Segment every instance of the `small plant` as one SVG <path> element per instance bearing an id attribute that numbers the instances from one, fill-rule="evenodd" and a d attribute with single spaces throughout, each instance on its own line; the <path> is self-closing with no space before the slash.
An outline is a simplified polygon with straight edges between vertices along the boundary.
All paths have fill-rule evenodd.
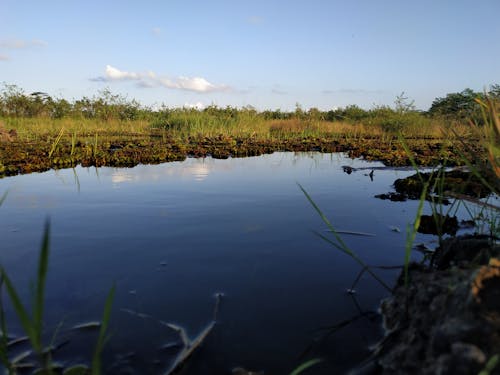
<path id="1" fill-rule="evenodd" d="M 391 292 L 392 290 L 379 276 L 374 273 L 369 265 L 368 265 L 357 255 L 347 246 L 339 234 L 335 229 L 329 220 L 324 214 L 304 188 L 299 184 L 297 184 L 310 203 L 319 215 L 324 223 L 326 224 L 330 232 L 333 234 L 335 241 L 334 241 L 318 232 L 314 232 L 316 235 L 343 253 L 349 256 L 359 264 L 362 268 L 362 270 L 367 272 L 388 291 Z"/>
<path id="2" fill-rule="evenodd" d="M 51 149 L 49 152 L 48 157 L 51 158 L 57 147 L 64 133 L 64 128 L 61 128 L 61 129 L 57 136 L 53 142 L 51 148 Z"/>
<path id="3" fill-rule="evenodd" d="M 44 303 L 50 244 L 50 221 L 46 221 L 40 253 L 33 305 L 31 314 L 23 304 L 18 293 L 3 267 L 0 267 L 0 292 L 4 285 L 11 302 L 15 313 L 20 322 L 23 329 L 27 336 L 39 363 L 41 373 L 53 374 L 52 352 L 51 347 L 44 345 L 42 340 Z M 115 290 L 114 285 L 108 295 L 106 301 L 98 338 L 92 361 L 91 369 L 84 365 L 78 365 L 65 369 L 64 374 L 80 375 L 85 374 L 99 375 L 101 370 L 101 354 L 107 339 L 106 333 L 108 327 Z M 9 346 L 6 323 L 2 300 L 0 294 L 0 327 L 2 331 L 0 339 L 0 361 L 5 367 L 9 374 L 15 374 L 17 367 L 25 357 L 10 360 L 8 353 Z M 58 329 L 55 330 L 52 341 L 56 338 Z M 6 197 L 5 193 L 0 200 L 0 205 Z"/>

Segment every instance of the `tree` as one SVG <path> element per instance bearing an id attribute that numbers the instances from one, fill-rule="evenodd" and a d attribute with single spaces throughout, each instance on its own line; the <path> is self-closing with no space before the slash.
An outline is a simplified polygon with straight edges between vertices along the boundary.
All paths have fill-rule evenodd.
<path id="1" fill-rule="evenodd" d="M 459 93 L 449 93 L 443 98 L 436 98 L 433 102 L 428 112 L 432 116 L 442 116 L 451 119 L 462 120 L 466 120 L 470 119 L 474 120 L 480 118 L 480 109 L 479 105 L 476 101 L 477 98 L 481 98 L 485 95 L 475 92 L 472 89 L 468 88 Z"/>

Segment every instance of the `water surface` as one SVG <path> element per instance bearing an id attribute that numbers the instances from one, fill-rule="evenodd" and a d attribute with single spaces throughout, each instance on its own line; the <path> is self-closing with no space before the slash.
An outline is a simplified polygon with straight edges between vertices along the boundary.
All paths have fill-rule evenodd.
<path id="1" fill-rule="evenodd" d="M 191 337 L 197 335 L 212 319 L 216 293 L 223 293 L 216 327 L 199 352 L 191 359 L 187 374 L 226 374 L 237 365 L 271 374 L 285 374 L 307 359 L 321 357 L 325 359 L 315 373 L 342 373 L 366 357 L 369 348 L 381 335 L 380 320 L 363 317 L 335 332 L 323 330 L 367 311 L 375 311 L 386 291 L 366 274 L 359 282 L 354 296 L 346 292 L 359 271 L 359 266 L 316 236 L 312 230 L 328 235 L 325 227 L 298 187 L 300 182 L 338 229 L 370 233 L 371 237 L 344 235 L 347 244 L 369 264 L 389 266 L 403 264 L 406 225 L 414 220 L 417 202 L 394 203 L 373 198 L 375 194 L 388 192 L 394 180 L 412 174 L 409 170 L 375 169 L 373 181 L 367 173 L 383 164 L 348 159 L 342 154 L 298 153 L 275 153 L 257 157 L 221 160 L 209 158 L 123 169 L 109 168 L 76 168 L 0 179 L 0 194 L 9 189 L 8 198 L 0 209 L 1 261 L 26 301 L 30 298 L 30 281 L 34 278 L 44 221 L 49 216 L 52 224 L 51 251 L 47 289 L 46 331 L 49 338 L 53 329 L 62 321 L 60 340 L 68 339 L 69 343 L 55 357 L 66 364 L 89 361 L 96 336 L 95 332 L 77 333 L 65 330 L 75 324 L 100 319 L 107 292 L 114 283 L 117 289 L 110 328 L 112 337 L 105 350 L 104 359 L 109 373 L 159 373 L 170 365 L 179 349 L 161 347 L 180 340 L 160 320 L 184 326 Z M 387 283 L 392 284 L 399 271 L 379 271 Z M 13 333 L 22 333 L 11 311 L 7 309 Z M 365 169 L 346 175 L 341 167 L 346 165 Z M 417 235 L 417 242 L 432 242 L 432 236 Z"/>

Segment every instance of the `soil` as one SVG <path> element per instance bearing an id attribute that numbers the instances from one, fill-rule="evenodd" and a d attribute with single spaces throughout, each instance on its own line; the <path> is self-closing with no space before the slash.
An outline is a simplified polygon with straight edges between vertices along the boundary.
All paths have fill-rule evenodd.
<path id="1" fill-rule="evenodd" d="M 55 147 L 53 137 L 43 137 L 36 141 L 25 141 L 5 130 L 0 128 L 0 177 L 77 166 L 99 166 L 130 167 L 139 164 L 152 164 L 182 160 L 188 157 L 203 157 L 210 156 L 217 158 L 256 156 L 277 151 L 295 151 L 344 152 L 354 158 L 360 157 L 369 160 L 378 160 L 389 166 L 410 166 L 411 162 L 403 148 L 393 141 L 384 141 L 378 138 L 360 138 L 356 139 L 339 137 L 325 138 L 261 139 L 255 137 L 235 138 L 222 135 L 211 137 L 192 137 L 184 142 L 162 134 L 120 136 L 115 134 L 103 134 L 96 140 L 94 136 L 80 139 L 72 145 L 70 139 L 63 138 Z M 424 166 L 439 165 L 445 157 L 449 165 L 457 165 L 461 163 L 461 156 L 452 145 L 444 146 L 441 140 L 431 139 L 416 139 L 406 141 L 414 154 L 415 163 Z"/>
<path id="2" fill-rule="evenodd" d="M 381 309 L 386 335 L 376 347 L 371 364 L 364 368 L 364 373 L 379 374 L 478 374 L 495 355 L 500 354 L 500 258 L 500 245 L 487 236 L 473 236 L 469 235 L 450 238 L 443 241 L 428 264 L 411 264 L 409 268 L 409 284 L 405 287 L 403 274 L 399 279 L 391 297 L 382 302 Z M 499 365 L 490 374 L 500 374 Z"/>

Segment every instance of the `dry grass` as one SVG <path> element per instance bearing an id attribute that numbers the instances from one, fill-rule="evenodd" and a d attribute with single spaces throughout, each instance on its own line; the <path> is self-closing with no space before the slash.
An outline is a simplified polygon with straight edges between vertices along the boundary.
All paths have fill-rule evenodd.
<path id="1" fill-rule="evenodd" d="M 115 120 L 81 119 L 65 118 L 61 119 L 39 118 L 3 118 L 4 128 L 8 130 L 13 129 L 17 132 L 18 141 L 34 141 L 55 138 L 63 128 L 64 138 L 70 138 L 75 135 L 79 138 L 99 136 L 100 140 L 107 137 L 126 139 L 136 137 L 147 137 L 153 134 L 167 134 L 177 139 L 186 140 L 190 137 L 214 137 L 222 135 L 226 137 L 239 138 L 256 137 L 260 139 L 286 139 L 308 137 L 331 138 L 345 137 L 350 139 L 373 138 L 392 140 L 396 138 L 397 133 L 384 130 L 379 124 L 353 123 L 338 121 L 333 122 L 329 121 L 305 119 L 267 120 L 257 117 L 244 117 L 222 121 L 202 116 L 193 116 L 179 119 L 179 126 L 172 128 L 157 127 L 153 128 L 150 121 L 144 120 L 125 121 Z M 461 124 L 445 124 L 437 120 L 428 120 L 424 125 L 418 124 L 405 126 L 402 130 L 404 138 L 430 138 L 451 140 L 456 138 L 467 139 L 473 136 L 477 136 L 477 129 Z"/>

